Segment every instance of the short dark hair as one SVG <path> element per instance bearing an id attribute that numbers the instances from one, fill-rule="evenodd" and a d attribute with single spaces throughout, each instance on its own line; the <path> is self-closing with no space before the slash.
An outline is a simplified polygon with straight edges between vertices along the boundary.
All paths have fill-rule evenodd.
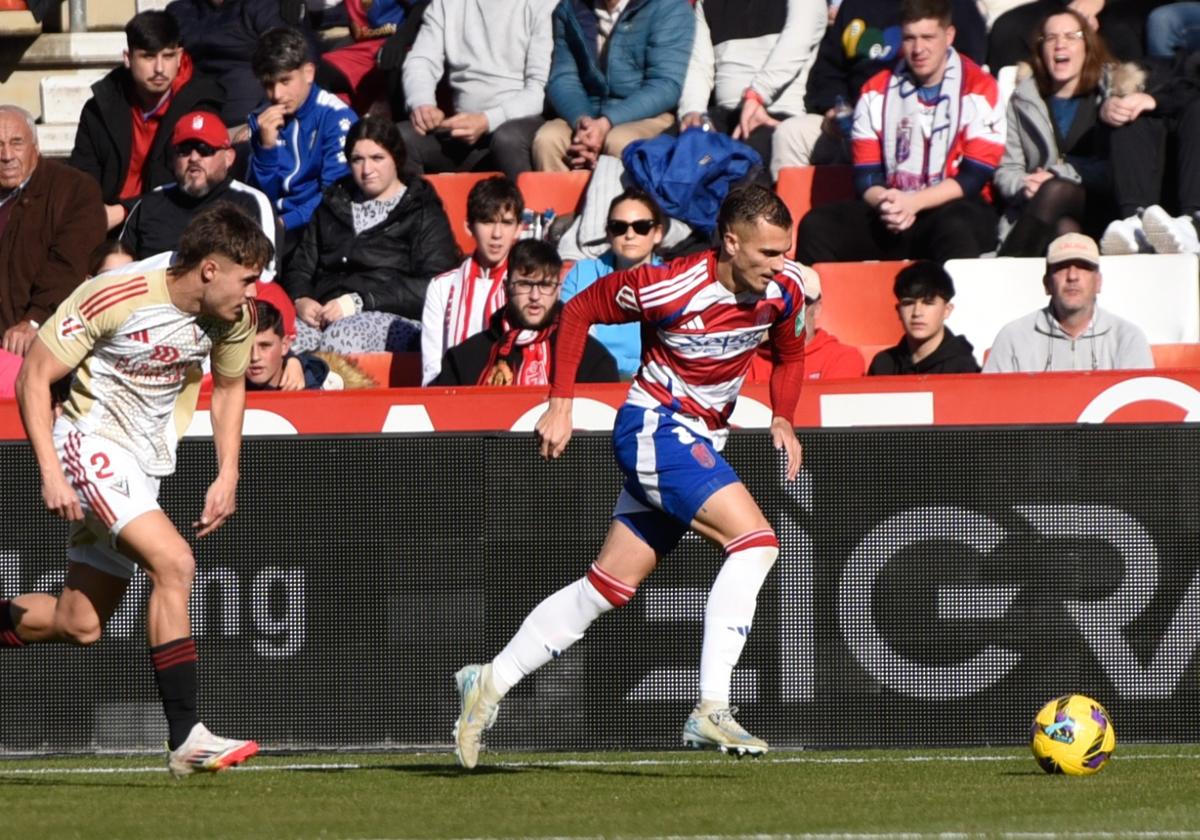
<path id="1" fill-rule="evenodd" d="M 769 224 L 786 229 L 790 232 L 792 225 L 792 217 L 785 203 L 776 193 L 761 184 L 752 183 L 732 190 L 721 204 L 717 221 L 718 236 L 723 237 L 733 225 L 743 223 L 752 223 L 761 218 Z"/>
<path id="2" fill-rule="evenodd" d="M 310 47 L 304 36 L 299 30 L 289 27 L 277 27 L 263 34 L 256 45 L 251 58 L 252 70 L 261 83 L 271 81 L 285 73 L 292 72 L 313 61 L 310 55 Z"/>
<path id="3" fill-rule="evenodd" d="M 204 259 L 214 254 L 219 254 L 242 266 L 262 268 L 269 264 L 274 252 L 274 247 L 257 222 L 238 206 L 226 201 L 219 201 L 195 215 L 191 220 L 180 237 L 175 264 L 171 268 L 172 274 L 178 276 L 197 267 Z"/>
<path id="4" fill-rule="evenodd" d="M 662 227 L 664 223 L 664 214 L 656 199 L 646 190 L 636 187 L 629 187 L 615 197 L 611 202 L 609 206 L 607 218 L 611 218 L 616 206 L 625 201 L 635 201 L 644 205 L 649 211 L 653 220 L 658 227 Z"/>
<path id="5" fill-rule="evenodd" d="M 284 338 L 284 330 L 282 312 L 273 304 L 264 300 L 255 300 L 255 305 L 257 317 L 257 334 L 269 330 L 273 331 L 279 338 Z"/>
<path id="6" fill-rule="evenodd" d="M 901 270 L 896 277 L 892 288 L 897 301 L 905 299 L 922 300 L 936 296 L 948 301 L 952 300 L 955 294 L 954 284 L 951 277 L 940 264 L 929 260 L 919 260 Z"/>
<path id="7" fill-rule="evenodd" d="M 147 10 L 134 15 L 125 26 L 125 31 L 128 49 L 156 53 L 164 49 L 181 46 L 182 40 L 178 24 L 173 16 L 162 10 Z"/>
<path id="8" fill-rule="evenodd" d="M 557 279 L 562 269 L 562 260 L 557 251 L 551 244 L 543 240 L 530 238 L 519 240 L 513 247 L 508 256 L 508 275 L 509 281 L 518 275 L 532 275 Z"/>
<path id="9" fill-rule="evenodd" d="M 470 190 L 467 200 L 467 223 L 485 222 L 493 219 L 510 209 L 519 220 L 524 208 L 524 199 L 515 183 L 507 177 L 499 176 L 478 181 Z"/>
<path id="10" fill-rule="evenodd" d="M 393 121 L 375 116 L 366 116 L 354 124 L 347 133 L 344 145 L 344 153 L 348 160 L 356 143 L 361 140 L 369 140 L 374 142 L 390 154 L 399 173 L 403 170 L 407 160 L 406 148 L 399 130 Z"/>
<path id="11" fill-rule="evenodd" d="M 943 28 L 952 26 L 953 16 L 951 0 L 902 0 L 901 7 L 900 21 L 901 25 L 928 19 L 936 19 Z"/>

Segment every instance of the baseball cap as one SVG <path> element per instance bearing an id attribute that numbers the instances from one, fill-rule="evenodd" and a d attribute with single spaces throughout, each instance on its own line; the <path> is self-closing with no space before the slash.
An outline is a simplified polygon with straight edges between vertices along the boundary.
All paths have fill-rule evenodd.
<path id="1" fill-rule="evenodd" d="M 215 148 L 228 148 L 230 144 L 228 130 L 220 117 L 213 113 L 201 111 L 194 111 L 186 114 L 177 121 L 171 136 L 171 146 L 179 145 L 188 141 L 198 141 L 203 142 Z"/>
<path id="2" fill-rule="evenodd" d="M 1053 240 L 1049 246 L 1046 257 L 1046 264 L 1048 268 L 1065 262 L 1076 261 L 1086 263 L 1097 269 L 1100 265 L 1100 256 L 1097 244 L 1092 238 L 1080 233 L 1067 233 Z"/>
<path id="3" fill-rule="evenodd" d="M 296 313 L 294 303 L 280 285 L 274 282 L 268 282 L 256 281 L 256 299 L 271 303 L 280 311 L 282 318 L 284 331 L 286 335 L 294 337 L 296 333 L 295 323 L 296 319 Z"/>
<path id="4" fill-rule="evenodd" d="M 821 298 L 822 292 L 819 274 L 814 270 L 808 269 L 802 271 L 802 278 L 805 296 L 806 300 L 814 302 Z"/>

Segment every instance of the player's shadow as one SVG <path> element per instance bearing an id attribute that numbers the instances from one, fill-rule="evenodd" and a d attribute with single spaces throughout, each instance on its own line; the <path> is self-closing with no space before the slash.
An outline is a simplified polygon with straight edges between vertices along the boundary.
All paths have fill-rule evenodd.
<path id="1" fill-rule="evenodd" d="M 480 765 L 472 770 L 466 770 L 453 764 L 420 763 L 416 764 L 383 764 L 350 768 L 332 768 L 326 769 L 314 767 L 297 768 L 285 771 L 293 773 L 340 773 L 385 772 L 434 778 L 460 778 L 486 776 L 513 776 L 532 773 L 578 774 L 582 773 L 609 777 L 618 776 L 643 779 L 650 778 L 713 778 L 712 774 L 667 773 L 651 771 L 616 768 L 596 768 L 572 766 L 562 767 L 549 764 L 532 764 L 521 766 L 493 765 Z"/>
<path id="2" fill-rule="evenodd" d="M 164 786 L 164 778 L 149 778 L 123 781 L 113 778 L 76 779 L 50 776 L 37 778 L 27 777 L 6 777 L 0 774 L 0 789 L 25 787 L 33 788 L 160 788 Z"/>

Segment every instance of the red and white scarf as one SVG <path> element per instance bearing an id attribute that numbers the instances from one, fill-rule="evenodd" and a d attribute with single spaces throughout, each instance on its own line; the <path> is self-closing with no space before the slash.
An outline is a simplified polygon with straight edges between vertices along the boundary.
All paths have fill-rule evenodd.
<path id="1" fill-rule="evenodd" d="M 518 385 L 549 386 L 551 367 L 550 339 L 558 324 L 558 313 L 554 312 L 550 324 L 540 330 L 525 329 L 512 325 L 505 314 L 500 321 L 503 332 L 502 338 L 493 345 L 489 357 L 477 385 Z M 520 348 L 518 365 L 517 348 Z"/>

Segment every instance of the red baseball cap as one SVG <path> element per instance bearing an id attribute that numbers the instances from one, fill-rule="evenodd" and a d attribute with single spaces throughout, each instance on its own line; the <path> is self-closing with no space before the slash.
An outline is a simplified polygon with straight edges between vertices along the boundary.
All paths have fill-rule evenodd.
<path id="1" fill-rule="evenodd" d="M 186 114 L 177 121 L 171 136 L 171 145 L 175 146 L 188 141 L 201 141 L 215 148 L 225 149 L 230 146 L 228 129 L 218 115 L 209 112 L 194 111 Z"/>

